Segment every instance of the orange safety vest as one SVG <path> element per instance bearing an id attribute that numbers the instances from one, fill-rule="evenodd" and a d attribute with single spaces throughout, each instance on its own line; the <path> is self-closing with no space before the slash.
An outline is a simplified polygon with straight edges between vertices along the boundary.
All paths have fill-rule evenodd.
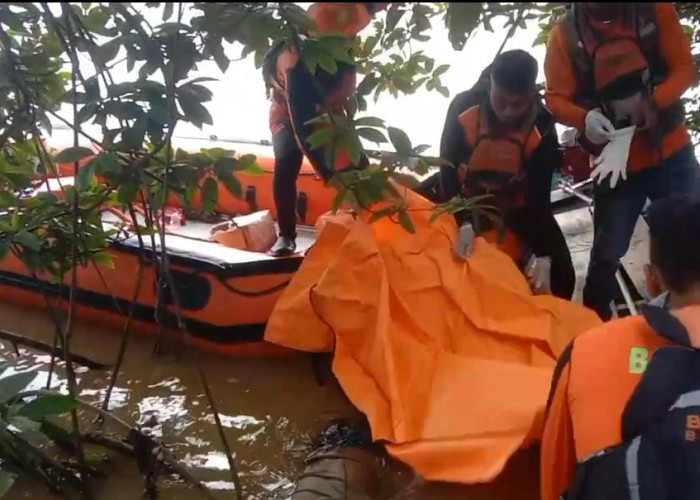
<path id="1" fill-rule="evenodd" d="M 490 127 L 490 118 L 486 106 L 476 105 L 459 114 L 458 118 L 465 134 L 466 142 L 471 152 L 466 169 L 458 168 L 458 177 L 463 186 L 463 195 L 470 197 L 482 194 L 492 194 L 496 202 L 484 201 L 488 205 L 494 204 L 504 212 L 522 207 L 525 203 L 525 193 L 521 183 L 525 180 L 525 162 L 539 146 L 542 137 L 535 124 L 537 113 L 537 107 L 533 107 L 533 114 L 520 129 L 503 134 L 496 134 Z M 511 257 L 513 261 L 521 267 L 526 264 L 530 251 L 513 231 L 508 228 L 489 227 L 485 230 L 478 229 L 479 234 Z"/>
<path id="2" fill-rule="evenodd" d="M 614 118 L 613 110 L 608 106 L 609 98 L 623 98 L 641 90 L 649 93 L 668 77 L 667 64 L 660 53 L 659 32 L 655 17 L 655 3 L 634 3 L 622 4 L 620 17 L 608 24 L 597 22 L 589 17 L 581 3 L 573 3 L 562 20 L 561 25 L 569 42 L 569 53 L 577 78 L 578 90 L 574 98 L 575 102 L 589 110 L 601 106 Z M 669 107 L 659 112 L 659 126 L 662 134 L 670 132 L 685 121 L 685 107 L 679 99 Z"/>
<path id="3" fill-rule="evenodd" d="M 542 137 L 535 124 L 537 108 L 533 107 L 533 114 L 520 129 L 503 134 L 495 134 L 490 125 L 490 118 L 486 106 L 476 105 L 461 113 L 458 118 L 464 131 L 467 144 L 471 151 L 466 170 L 459 168 L 459 181 L 466 186 L 466 191 L 472 195 L 483 193 L 493 194 L 502 208 L 509 209 L 524 205 L 524 192 L 515 185 L 525 178 L 524 166 L 526 161 L 539 146 Z"/>
<path id="4" fill-rule="evenodd" d="M 659 309 L 653 307 L 644 311 L 644 315 L 633 316 L 603 324 L 579 336 L 562 352 L 555 369 L 546 414 L 546 421 L 542 439 L 541 496 L 544 500 L 563 498 L 562 494 L 584 477 L 576 474 L 576 465 L 593 460 L 604 451 L 624 443 L 623 424 L 628 405 L 657 349 L 676 343 L 660 319 Z M 687 330 L 691 345 L 697 346 L 697 320 L 700 306 L 691 306 L 673 313 Z"/>

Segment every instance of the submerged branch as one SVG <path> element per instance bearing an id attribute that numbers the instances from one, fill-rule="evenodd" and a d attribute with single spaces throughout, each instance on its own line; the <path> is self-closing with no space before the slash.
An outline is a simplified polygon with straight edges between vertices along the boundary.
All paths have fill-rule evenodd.
<path id="1" fill-rule="evenodd" d="M 13 344 L 24 345 L 43 352 L 50 353 L 54 353 L 54 345 L 53 345 L 12 332 L 0 328 L 0 339 L 8 341 Z M 91 369 L 103 370 L 107 369 L 111 366 L 80 355 L 72 353 L 72 357 L 74 362 Z M 63 357 L 63 347 L 56 346 L 55 356 Z"/>
<path id="2" fill-rule="evenodd" d="M 242 488 L 236 465 L 222 426 L 217 408 L 212 394 L 202 369 L 198 367 L 199 375 L 205 391 L 205 393 L 214 416 L 217 429 L 219 436 L 225 451 L 231 474 L 236 494 L 237 500 L 242 500 Z"/>

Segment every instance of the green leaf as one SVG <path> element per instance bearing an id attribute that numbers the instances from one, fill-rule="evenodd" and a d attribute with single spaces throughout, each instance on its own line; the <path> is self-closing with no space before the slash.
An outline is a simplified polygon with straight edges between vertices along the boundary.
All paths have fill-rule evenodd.
<path id="1" fill-rule="evenodd" d="M 55 162 L 60 163 L 70 163 L 79 161 L 87 157 L 94 155 L 93 151 L 85 147 L 72 147 L 63 150 L 54 157 Z"/>
<path id="2" fill-rule="evenodd" d="M 357 134 L 361 137 L 377 144 L 386 143 L 387 141 L 386 136 L 379 130 L 371 128 L 361 128 L 357 130 Z"/>
<path id="3" fill-rule="evenodd" d="M 238 168 L 249 173 L 259 171 L 263 173 L 262 169 L 257 162 L 257 157 L 252 154 L 247 154 L 242 156 L 238 160 L 239 164 Z"/>
<path id="4" fill-rule="evenodd" d="M 405 230 L 414 235 L 416 231 L 412 221 L 405 210 L 398 211 L 398 217 L 399 223 Z"/>
<path id="5" fill-rule="evenodd" d="M 0 261 L 2 261 L 9 251 L 11 246 L 11 239 L 10 239 L 6 237 L 1 239 L 0 240 Z"/>
<path id="6" fill-rule="evenodd" d="M 5 403 L 14 397 L 28 386 L 36 378 L 37 374 L 36 372 L 20 372 L 0 379 L 0 404 Z"/>
<path id="7" fill-rule="evenodd" d="M 302 33 L 312 31 L 315 27 L 315 22 L 307 15 L 305 10 L 301 9 L 299 6 L 292 3 L 285 4 L 284 13 L 286 18 L 292 26 Z"/>
<path id="8" fill-rule="evenodd" d="M 165 125 L 169 123 L 170 119 L 169 111 L 167 103 L 165 100 L 160 100 L 158 101 L 152 101 L 150 104 L 150 109 L 148 115 L 150 119 L 161 125 Z"/>
<path id="9" fill-rule="evenodd" d="M 235 170 L 239 169 L 239 160 L 235 158 L 227 157 L 219 157 L 214 163 L 214 170 L 217 176 L 227 173 L 231 173 Z"/>
<path id="10" fill-rule="evenodd" d="M 483 5 L 482 3 L 448 3 L 446 13 L 445 20 L 448 31 L 448 38 L 455 50 L 462 50 L 467 40 L 474 30 L 479 26 Z"/>
<path id="11" fill-rule="evenodd" d="M 201 85 L 195 84 L 191 82 L 180 87 L 179 92 L 180 94 L 185 93 L 189 94 L 196 100 L 200 102 L 207 102 L 211 100 L 214 94 L 207 88 Z"/>
<path id="12" fill-rule="evenodd" d="M 212 212 L 216 206 L 218 201 L 218 182 L 212 177 L 208 177 L 204 182 L 202 189 L 202 202 L 203 208 L 205 212 Z"/>
<path id="13" fill-rule="evenodd" d="M 117 193 L 117 199 L 123 206 L 133 201 L 137 194 L 139 190 L 139 185 L 132 183 L 124 183 L 119 186 Z"/>
<path id="14" fill-rule="evenodd" d="M 412 151 L 412 145 L 410 140 L 407 135 L 403 130 L 394 127 L 390 127 L 387 129 L 389 136 L 389 138 L 397 153 L 401 155 L 410 155 Z"/>
<path id="15" fill-rule="evenodd" d="M 8 191 L 0 191 L 0 207 L 9 207 L 15 205 L 15 201 L 16 201 L 13 195 Z"/>
<path id="16" fill-rule="evenodd" d="M 433 72 L 433 77 L 436 77 L 441 75 L 445 73 L 450 67 L 450 65 L 446 64 L 445 64 L 438 66 Z"/>
<path id="17" fill-rule="evenodd" d="M 109 20 L 110 16 L 109 10 L 101 6 L 99 6 L 90 10 L 88 14 L 84 17 L 83 22 L 90 31 L 97 32 L 104 30 L 105 26 Z"/>
<path id="18" fill-rule="evenodd" d="M 194 200 L 194 198 L 199 187 L 196 183 L 191 183 L 186 186 L 184 196 L 184 200 L 187 207 L 191 207 Z"/>
<path id="19" fill-rule="evenodd" d="M 115 39 L 108 42 L 101 46 L 96 47 L 94 50 L 94 60 L 99 64 L 105 65 L 116 57 L 119 51 L 121 43 L 119 39 Z"/>
<path id="20" fill-rule="evenodd" d="M 382 119 L 375 117 L 363 117 L 355 120 L 355 125 L 358 127 L 366 127 L 385 128 L 385 123 Z"/>
<path id="21" fill-rule="evenodd" d="M 95 176 L 96 169 L 99 164 L 99 157 L 96 157 L 90 161 L 79 169 L 78 175 L 76 181 L 76 189 L 80 192 L 84 191 L 92 182 Z"/>
<path id="22" fill-rule="evenodd" d="M 189 158 L 189 153 L 181 148 L 177 148 L 175 154 L 175 160 L 178 161 L 185 161 Z"/>
<path id="23" fill-rule="evenodd" d="M 369 219 L 370 224 L 384 217 L 389 216 L 397 212 L 397 207 L 386 207 L 372 213 Z"/>
<path id="24" fill-rule="evenodd" d="M 94 260 L 97 264 L 110 269 L 114 269 L 114 263 L 112 258 L 110 254 L 106 252 L 98 252 L 92 255 Z"/>
<path id="25" fill-rule="evenodd" d="M 266 174 L 266 173 L 256 160 L 255 162 L 251 163 L 245 167 L 244 172 L 249 175 L 258 176 L 262 176 Z"/>
<path id="26" fill-rule="evenodd" d="M 162 21 L 166 21 L 172 17 L 174 9 L 174 5 L 176 5 L 172 2 L 165 2 L 165 5 L 162 17 Z"/>
<path id="27" fill-rule="evenodd" d="M 94 117 L 98 110 L 99 109 L 97 103 L 92 102 L 87 104 L 80 109 L 78 113 L 77 118 L 78 123 L 83 123 L 89 120 Z"/>
<path id="28" fill-rule="evenodd" d="M 23 406 L 19 411 L 19 415 L 33 419 L 41 419 L 50 416 L 64 414 L 78 407 L 78 402 L 73 398 L 67 395 L 57 394 L 40 396 Z"/>
<path id="29" fill-rule="evenodd" d="M 14 241 L 19 244 L 28 249 L 35 252 L 39 252 L 41 248 L 41 241 L 37 235 L 32 232 L 22 230 L 17 233 L 14 237 Z"/>
<path id="30" fill-rule="evenodd" d="M 347 137 L 343 144 L 340 147 L 342 148 L 344 146 L 350 160 L 354 165 L 358 165 L 363 151 L 362 145 L 358 137 L 353 135 L 354 136 Z"/>
<path id="31" fill-rule="evenodd" d="M 207 109 L 190 94 L 182 93 L 178 96 L 178 101 L 182 109 L 184 116 L 184 120 L 189 122 L 201 129 L 203 124 L 213 125 L 213 121 L 211 116 Z"/>
<path id="32" fill-rule="evenodd" d="M 197 153 L 189 156 L 188 161 L 189 165 L 197 169 L 202 169 L 207 168 L 213 164 L 212 159 L 208 155 L 201 153 Z"/>
<path id="33" fill-rule="evenodd" d="M 333 131 L 331 127 L 325 127 L 317 130 L 312 133 L 307 139 L 308 144 L 311 149 L 316 149 L 329 143 L 332 139 L 333 135 Z"/>
<path id="34" fill-rule="evenodd" d="M 399 10 L 399 4 L 396 3 L 392 3 L 387 12 L 386 21 L 386 33 L 390 32 L 394 30 L 405 13 L 405 10 Z"/>
<path id="35" fill-rule="evenodd" d="M 417 178 L 411 175 L 395 172 L 391 176 L 401 185 L 407 187 L 411 189 L 416 189 L 420 184 Z"/>
<path id="36" fill-rule="evenodd" d="M 336 213 L 345 200 L 350 191 L 345 188 L 341 188 L 337 193 L 333 199 L 331 209 L 333 213 Z"/>
<path id="37" fill-rule="evenodd" d="M 222 73 L 226 72 L 230 64 L 230 59 L 226 55 L 224 49 L 221 45 L 221 41 L 211 49 L 212 54 L 217 65 Z"/>
<path id="38" fill-rule="evenodd" d="M 238 199 L 242 199 L 243 196 L 241 183 L 232 173 L 228 172 L 224 172 L 223 174 L 217 174 L 220 180 L 224 185 L 229 192 Z"/>
<path id="39" fill-rule="evenodd" d="M 10 490 L 14 484 L 17 477 L 17 475 L 8 472 L 0 469 L 0 498 L 4 497 Z"/>
<path id="40" fill-rule="evenodd" d="M 368 74 L 360 83 L 357 88 L 356 94 L 366 96 L 370 94 L 375 88 L 379 82 L 379 78 L 373 74 Z"/>
<path id="41" fill-rule="evenodd" d="M 22 433 L 35 433 L 41 430 L 41 423 L 31 419 L 23 416 L 18 415 L 16 416 L 12 416 L 8 418 L 8 423 L 12 425 L 18 429 Z"/>
<path id="42" fill-rule="evenodd" d="M 127 149 L 138 150 L 142 148 L 148 122 L 147 118 L 144 116 L 136 120 L 133 126 L 122 131 L 122 137 L 124 145 Z"/>
<path id="43" fill-rule="evenodd" d="M 112 152 L 102 152 L 98 157 L 98 166 L 97 164 L 96 174 L 103 174 L 107 175 L 112 176 L 119 174 L 120 170 L 119 157 L 116 153 Z"/>

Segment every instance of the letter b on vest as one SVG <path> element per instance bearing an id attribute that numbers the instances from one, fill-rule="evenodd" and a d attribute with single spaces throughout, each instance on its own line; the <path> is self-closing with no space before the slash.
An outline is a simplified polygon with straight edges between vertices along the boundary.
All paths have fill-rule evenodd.
<path id="1" fill-rule="evenodd" d="M 629 366 L 629 372 L 633 374 L 639 374 L 644 373 L 647 367 L 649 354 L 647 349 L 643 347 L 632 347 L 630 351 Z"/>

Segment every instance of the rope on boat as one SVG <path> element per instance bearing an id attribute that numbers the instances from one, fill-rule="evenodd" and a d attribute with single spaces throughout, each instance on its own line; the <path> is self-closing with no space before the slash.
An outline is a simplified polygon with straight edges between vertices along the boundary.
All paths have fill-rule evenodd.
<path id="1" fill-rule="evenodd" d="M 234 286 L 229 283 L 221 276 L 217 276 L 217 279 L 222 286 L 230 292 L 246 297 L 257 297 L 262 296 L 282 290 L 288 286 L 291 280 L 288 279 L 278 284 L 268 288 L 256 291 L 251 291 L 243 290 Z"/>

